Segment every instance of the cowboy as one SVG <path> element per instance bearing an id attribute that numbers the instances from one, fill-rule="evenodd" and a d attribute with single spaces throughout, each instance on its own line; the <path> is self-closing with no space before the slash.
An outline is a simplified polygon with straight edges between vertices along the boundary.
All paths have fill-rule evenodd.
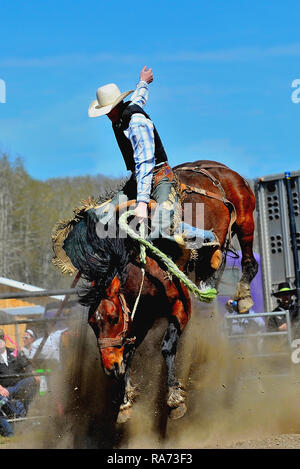
<path id="1" fill-rule="evenodd" d="M 110 200 L 95 209 L 93 213 L 101 223 L 97 227 L 97 233 L 101 238 L 101 229 L 112 218 L 115 208 L 122 199 L 137 199 L 136 215 L 140 222 L 148 217 L 148 205 L 150 197 L 156 201 L 159 208 L 155 211 L 152 221 L 152 229 L 148 240 L 155 240 L 160 237 L 170 240 L 190 248 L 215 241 L 215 235 L 210 231 L 195 228 L 187 223 L 181 223 L 179 231 L 172 236 L 170 231 L 176 207 L 179 201 L 174 174 L 168 163 L 167 156 L 159 135 L 150 117 L 144 110 L 148 97 L 148 86 L 153 80 L 152 69 L 145 66 L 140 73 L 140 80 L 133 94 L 132 90 L 121 93 L 116 84 L 108 84 L 98 88 L 96 95 L 97 99 L 90 104 L 88 112 L 90 118 L 105 115 L 111 120 L 114 133 L 125 162 L 127 169 L 131 171 L 132 175 L 121 191 Z M 132 93 L 131 101 L 124 102 L 125 98 Z"/>
<path id="2" fill-rule="evenodd" d="M 277 298 L 279 302 L 276 308 L 271 312 L 284 311 L 289 311 L 292 324 L 296 325 L 295 324 L 297 321 L 297 305 L 293 301 L 292 296 L 296 294 L 296 288 L 291 289 L 288 282 L 279 283 L 277 292 L 272 293 L 272 297 L 273 296 Z M 268 323 L 268 330 L 273 331 L 283 331 L 287 329 L 286 316 L 284 315 L 279 315 L 277 316 L 270 316 Z"/>
<path id="3" fill-rule="evenodd" d="M 29 357 L 33 343 L 37 338 L 36 332 L 31 329 L 26 329 L 23 335 L 23 338 L 24 346 L 21 350 L 27 359 Z"/>

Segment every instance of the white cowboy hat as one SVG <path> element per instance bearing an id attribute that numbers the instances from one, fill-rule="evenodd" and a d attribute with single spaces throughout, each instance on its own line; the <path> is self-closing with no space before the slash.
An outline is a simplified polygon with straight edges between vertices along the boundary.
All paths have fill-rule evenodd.
<path id="1" fill-rule="evenodd" d="M 96 117 L 107 114 L 119 103 L 127 96 L 135 90 L 126 91 L 128 92 L 121 93 L 119 89 L 115 84 L 111 83 L 98 88 L 96 94 L 97 100 L 92 101 L 89 107 L 88 112 L 89 117 Z"/>

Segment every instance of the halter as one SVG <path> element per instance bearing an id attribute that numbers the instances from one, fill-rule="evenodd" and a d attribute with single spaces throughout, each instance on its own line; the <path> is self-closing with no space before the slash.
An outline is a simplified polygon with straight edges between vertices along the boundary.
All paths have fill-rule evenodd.
<path id="1" fill-rule="evenodd" d="M 120 302 L 123 315 L 123 330 L 119 333 L 114 338 L 106 337 L 102 338 L 98 338 L 98 345 L 101 350 L 108 347 L 120 347 L 126 344 L 132 344 L 136 341 L 136 337 L 126 337 L 127 331 L 128 333 L 129 324 L 131 321 L 131 313 L 128 307 L 123 293 L 119 293 L 118 297 Z M 99 309 L 100 303 L 96 311 L 96 315 L 99 311 Z"/>

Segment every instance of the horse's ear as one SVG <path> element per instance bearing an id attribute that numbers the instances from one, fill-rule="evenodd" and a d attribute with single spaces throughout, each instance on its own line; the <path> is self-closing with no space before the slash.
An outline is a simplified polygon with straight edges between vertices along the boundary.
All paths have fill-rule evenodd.
<path id="1" fill-rule="evenodd" d="M 120 283 L 119 279 L 116 277 L 114 277 L 110 285 L 106 290 L 107 296 L 113 296 L 119 293 L 121 284 Z"/>

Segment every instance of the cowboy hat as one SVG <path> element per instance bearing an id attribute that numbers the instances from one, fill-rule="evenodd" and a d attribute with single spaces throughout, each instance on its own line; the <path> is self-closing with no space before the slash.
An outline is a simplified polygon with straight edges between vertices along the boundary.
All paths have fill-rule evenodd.
<path id="1" fill-rule="evenodd" d="M 296 288 L 292 289 L 291 290 L 290 286 L 288 282 L 281 282 L 283 283 L 279 283 L 277 292 L 272 293 L 273 296 L 278 297 L 279 297 L 286 294 L 295 294 L 296 292 Z"/>
<path id="2" fill-rule="evenodd" d="M 89 107 L 88 112 L 89 117 L 96 117 L 107 114 L 118 104 L 127 96 L 135 90 L 126 91 L 128 92 L 121 93 L 119 89 L 115 84 L 111 83 L 98 88 L 96 94 L 97 100 L 92 101 Z"/>

